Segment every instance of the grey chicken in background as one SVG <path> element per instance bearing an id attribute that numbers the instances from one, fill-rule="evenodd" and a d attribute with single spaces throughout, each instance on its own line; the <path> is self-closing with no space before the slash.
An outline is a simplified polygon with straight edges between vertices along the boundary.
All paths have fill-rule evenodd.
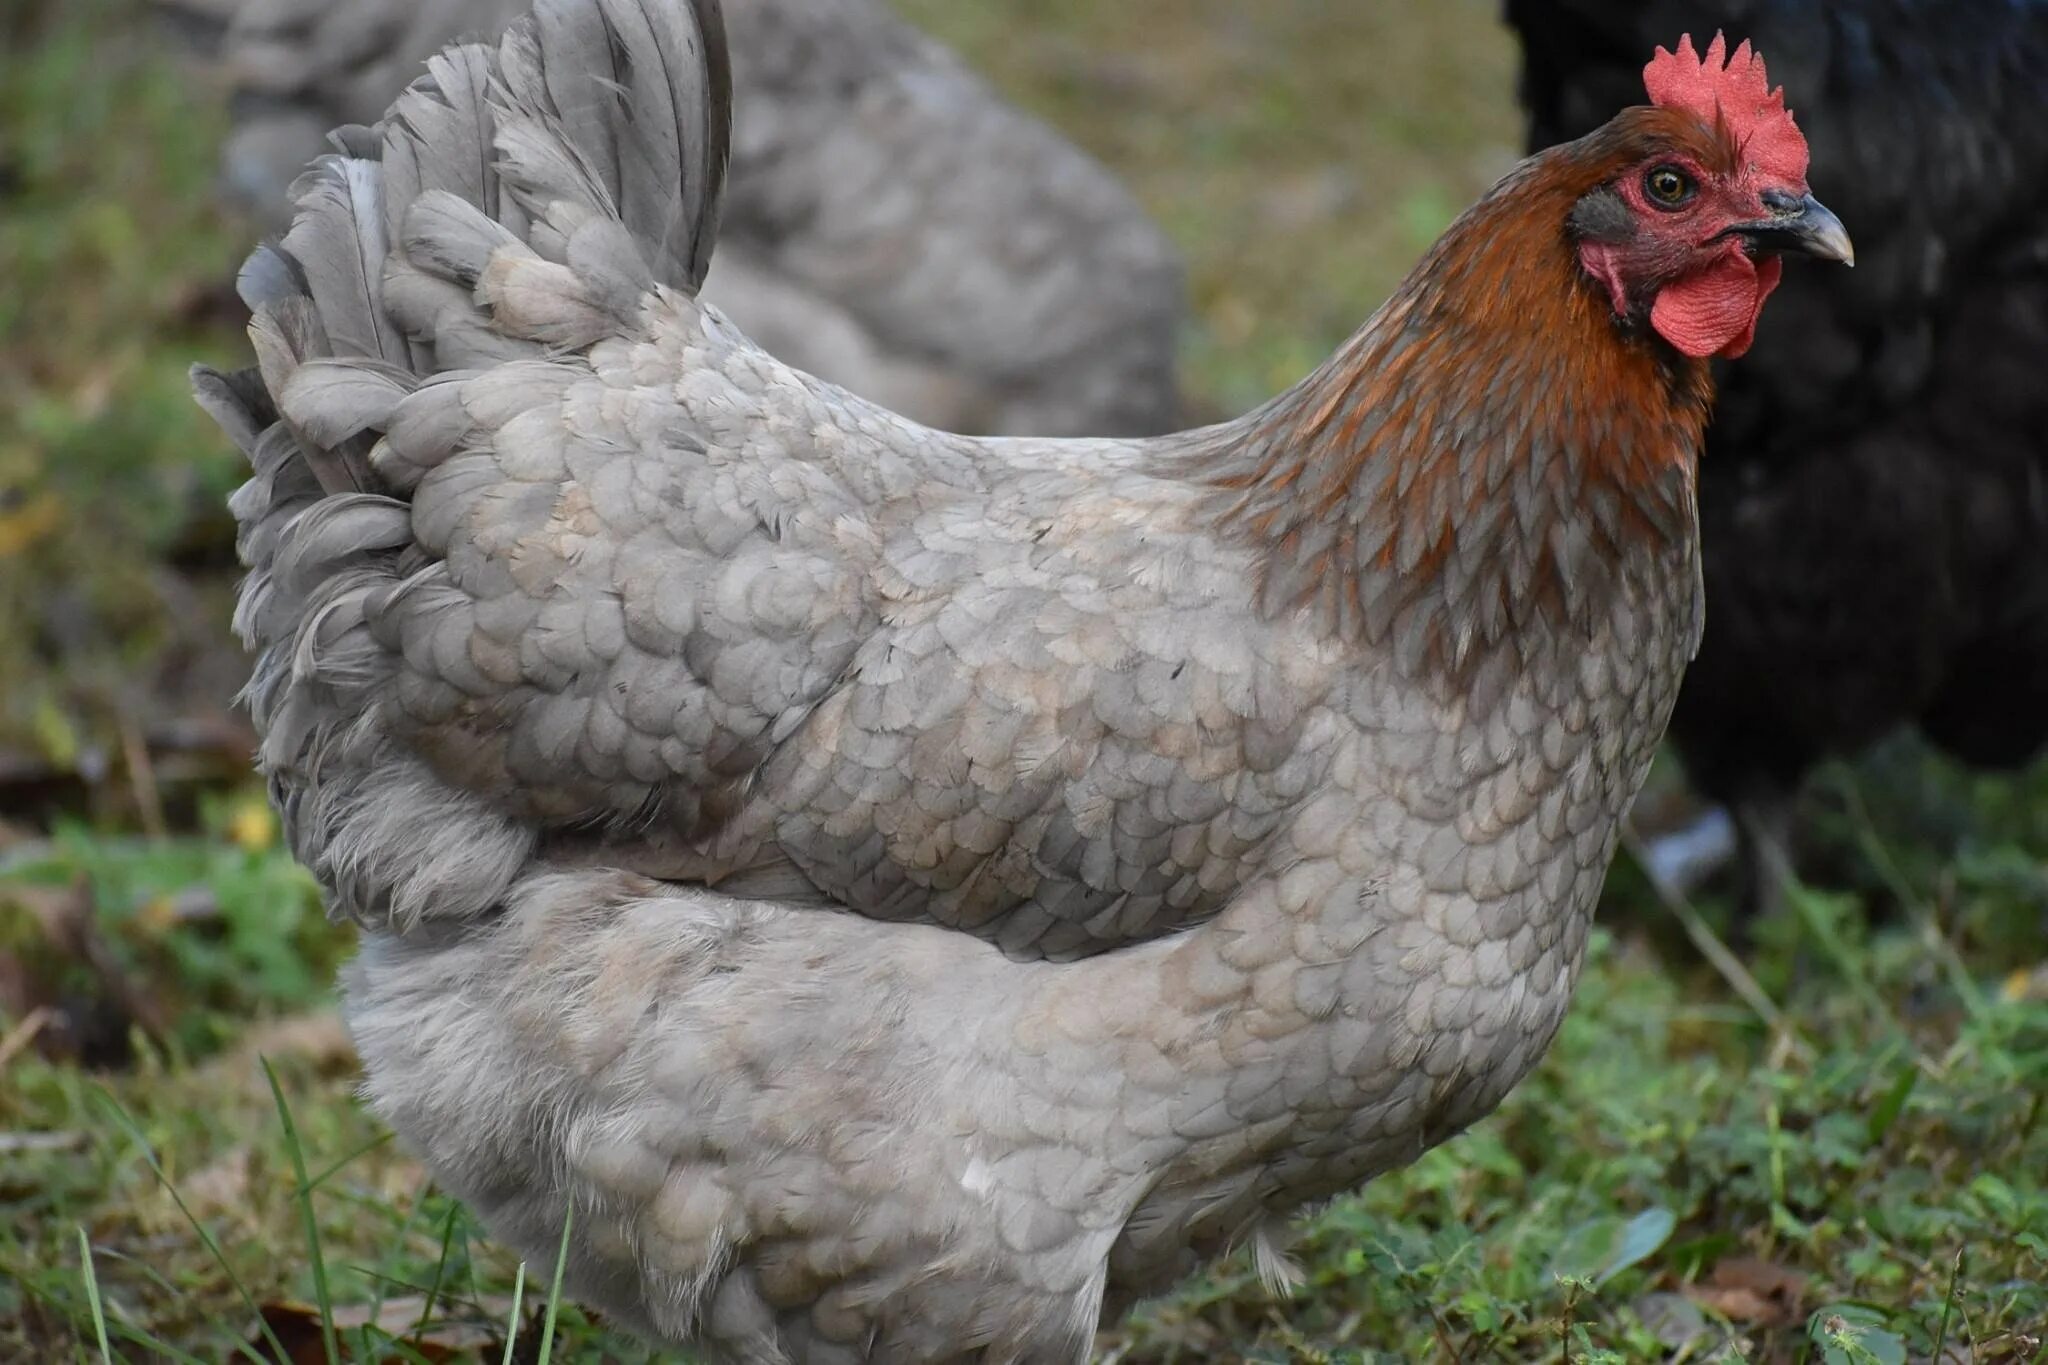
<path id="1" fill-rule="evenodd" d="M 1137 435 L 1166 430 L 1179 421 L 1174 345 L 1184 303 L 1180 262 L 1170 243 L 1113 176 L 1049 127 L 1006 103 L 946 49 L 896 18 L 880 0 L 739 0 L 728 7 L 736 92 L 731 176 L 720 254 L 705 293 L 759 343 L 788 362 L 944 430 L 1041 435 Z M 280 230 L 290 221 L 289 187 L 338 124 L 374 122 L 432 54 L 459 37 L 491 37 L 530 7 L 522 0 L 160 0 L 216 48 L 233 94 L 234 129 L 222 157 L 229 194 Z"/>
<path id="2" fill-rule="evenodd" d="M 2048 74 L 2048 4 L 2037 0 L 1507 0 L 1506 14 L 1525 46 L 1521 92 L 1534 149 L 1584 134 L 1638 85 L 1645 45 L 1681 28 L 1750 38 L 1767 52 L 1812 130 L 1815 190 L 1858 228 L 1856 270 L 1788 274 L 1744 359 L 1723 365 L 1699 494 L 1708 623 L 1671 726 L 1689 774 L 1703 793 L 1735 809 L 1748 909 L 1769 905 L 1781 888 L 1792 800 L 1810 769 L 1909 724 L 1964 763 L 2002 768 L 2028 763 L 2048 745 Z"/>
<path id="3" fill-rule="evenodd" d="M 199 397 L 252 463 L 233 504 L 247 566 L 236 622 L 259 655 L 246 694 L 289 842 L 364 936 L 344 991 L 372 1105 L 491 1229 L 530 1257 L 564 1252 L 569 1290 L 646 1333 L 744 1362 L 1080 1362 L 1100 1321 L 1238 1243 L 1283 1282 L 1285 1225 L 1297 1210 L 1410 1160 L 1488 1113 L 1541 1057 L 1568 1010 L 1603 876 L 1698 636 L 1693 467 L 1712 392 L 1704 354 L 1740 345 L 1787 250 L 1845 259 L 1847 234 L 1805 190 L 1806 146 L 1752 63 L 1667 53 L 1648 108 L 1519 167 L 1447 230 L 1380 311 L 1299 385 L 1238 420 L 1153 438 L 973 438 L 926 428 L 774 359 L 700 298 L 718 225 L 729 91 L 716 0 L 544 0 L 494 48 L 463 46 L 303 181 L 295 225 L 242 269 L 257 368 L 195 374 Z M 1673 158 L 1700 169 L 1691 213 L 1669 216 L 1641 196 L 1686 190 Z M 1736 139 L 1770 151 L 1766 170 L 1742 170 Z"/>

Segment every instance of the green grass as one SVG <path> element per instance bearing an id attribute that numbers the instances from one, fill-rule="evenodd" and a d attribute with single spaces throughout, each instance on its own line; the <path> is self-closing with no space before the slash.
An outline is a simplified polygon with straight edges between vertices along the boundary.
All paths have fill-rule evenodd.
<path id="1" fill-rule="evenodd" d="M 1869 932 L 1863 905 L 1817 898 L 1810 918 L 1783 928 L 1757 961 L 1765 980 L 1805 963 L 1777 1003 L 1794 1032 L 1777 1037 L 1705 973 L 1655 956 L 1640 933 L 1601 931 L 1572 1016 L 1547 1061 L 1492 1120 L 1313 1220 L 1300 1250 L 1309 1284 L 1292 1302 L 1271 1301 L 1247 1266 L 1234 1260 L 1142 1314 L 1112 1345 L 1123 1361 L 1274 1361 L 1553 1360 L 1570 1340 L 1579 1360 L 1664 1358 L 1643 1318 L 1661 1314 L 1700 1335 L 1692 1359 L 1732 1330 L 1751 1341 L 1750 1360 L 1830 1359 L 1810 1335 L 1837 1316 L 1924 1358 L 1943 1335 L 1989 1361 L 2041 1359 L 2048 1298 L 2048 1004 L 1953 953 L 1961 933 L 1928 920 Z M 70 1358 L 92 1350 L 101 1321 L 122 1341 L 165 1341 L 203 1360 L 219 1358 L 271 1317 L 318 1325 L 330 1301 L 402 1337 L 382 1305 L 436 1303 L 467 1331 L 509 1320 L 516 1285 L 548 1275 L 495 1252 L 350 1100 L 351 1066 L 331 1031 L 252 1023 L 208 1057 L 144 1043 L 136 1069 L 98 1077 L 24 1053 L 13 1060 L 0 1102 L 0 1132 L 78 1134 L 79 1148 L 10 1154 L 0 1171 L 0 1359 Z M 524 1327 L 562 1359 L 643 1358 L 548 1295 Z M 1753 1315 L 1741 1300 L 1743 1257 L 1804 1279 L 1799 1292 Z M 83 866 L 117 881 L 135 855 L 123 842 L 80 843 Z M 240 1012 L 256 1017 L 279 1008 L 254 976 Z M 90 1277 L 79 1252 L 82 1227 L 95 1253 Z"/>
<path id="2" fill-rule="evenodd" d="M 561 1301 L 558 1263 L 525 1267 L 492 1246 L 356 1104 L 354 1064 L 329 1010 L 333 967 L 348 951 L 236 765 L 152 749 L 152 724 L 222 709 L 239 665 L 222 644 L 229 579 L 219 503 L 236 461 L 183 394 L 188 362 L 232 357 L 241 343 L 210 298 L 247 237 L 207 196 L 221 117 L 137 22 L 137 0 L 40 0 L 0 13 L 0 633 L 0 962 L 22 963 L 60 1001 L 103 997 L 108 969 L 156 1007 L 147 1027 L 95 1046 L 119 1066 L 93 1071 L 34 1040 L 0 970 L 0 1360 L 648 1360 L 651 1353 Z M 1819 784 L 1807 806 L 1808 864 L 1831 886 L 1761 933 L 1747 997 L 1704 965 L 1630 865 L 1619 865 L 1576 1007 L 1549 1059 L 1491 1120 L 1307 1224 L 1302 1293 L 1278 1303 L 1233 1259 L 1104 1338 L 1104 1357 L 1125 1361 L 1476 1362 L 2048 1360 L 2048 974 L 2023 975 L 2048 956 L 2048 772 L 2015 781 L 1960 776 L 1905 744 Z M 1198 398 L 1236 409 L 1292 380 L 1369 310 L 1433 233 L 1510 159 L 1513 49 L 1483 0 L 1424 6 L 983 0 L 906 0 L 903 7 L 1120 170 L 1187 251 L 1197 313 L 1185 355 Z M 49 947 L 40 924 L 86 908 L 106 968 Z"/>

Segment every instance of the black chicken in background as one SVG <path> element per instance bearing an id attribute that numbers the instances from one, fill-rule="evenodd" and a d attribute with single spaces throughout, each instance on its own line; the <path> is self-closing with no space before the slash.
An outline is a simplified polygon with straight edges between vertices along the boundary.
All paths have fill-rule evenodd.
<path id="1" fill-rule="evenodd" d="M 2048 0 L 1506 0 L 1506 16 L 1525 46 L 1521 91 L 1532 150 L 1588 132 L 1638 87 L 1644 51 L 1683 32 L 1752 40 L 1777 80 L 1800 92 L 1800 121 L 1812 142 L 1813 191 L 1853 228 L 1859 254 L 1854 272 L 1788 272 L 1747 358 L 1720 366 L 1720 398 L 1699 484 L 1707 601 L 1705 641 L 1680 698 L 1671 730 L 1695 787 L 1733 812 L 1746 913 L 1769 908 L 1784 885 L 1792 801 L 1809 770 L 1909 724 L 1965 764 L 1998 768 L 2022 766 L 2048 746 Z"/>

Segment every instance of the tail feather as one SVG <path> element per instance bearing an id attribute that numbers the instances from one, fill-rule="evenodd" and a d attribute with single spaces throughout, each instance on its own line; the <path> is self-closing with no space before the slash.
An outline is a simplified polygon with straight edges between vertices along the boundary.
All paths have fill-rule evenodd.
<path id="1" fill-rule="evenodd" d="M 247 575 L 236 626 L 259 656 L 245 696 L 263 739 L 261 757 L 296 853 L 330 885 L 337 910 L 366 920 L 398 922 L 485 912 L 526 869 L 536 835 L 481 796 L 449 787 L 384 721 L 403 651 L 436 642 L 382 639 L 374 627 L 379 603 L 446 590 L 439 554 L 456 528 L 417 523 L 408 499 L 414 487 L 472 436 L 557 391 L 571 370 L 546 358 L 632 331 L 657 285 L 693 294 L 703 281 L 716 233 L 728 135 L 729 85 L 717 0 L 541 0 L 494 48 L 464 45 L 437 56 L 376 129 L 349 128 L 294 188 L 298 218 L 281 242 L 257 249 L 238 276 L 258 365 L 237 375 L 195 370 L 195 397 L 250 459 L 251 477 L 231 500 Z"/>
<path id="2" fill-rule="evenodd" d="M 430 186 L 455 194 L 519 236 L 524 224 L 516 214 L 506 217 L 495 167 L 499 154 L 496 148 L 497 124 L 489 96 L 495 71 L 494 51 L 485 45 L 473 44 L 448 49 L 428 61 L 428 75 L 401 94 L 386 117 L 387 137 L 380 157 L 385 168 L 386 230 L 394 241 L 401 236 L 404 211 Z"/>
<path id="3" fill-rule="evenodd" d="M 379 162 L 339 155 L 326 157 L 293 188 L 299 211 L 280 248 L 300 269 L 320 324 L 335 354 L 409 364 L 411 356 L 402 333 L 381 302 L 381 284 L 388 247 L 382 208 L 382 174 Z"/>
<path id="4" fill-rule="evenodd" d="M 282 388 L 281 401 L 305 435 L 320 446 L 336 447 L 370 429 L 383 429 L 390 421 L 399 403 L 417 387 L 418 379 L 409 369 L 393 364 L 365 360 L 309 359 L 294 369 Z"/>
<path id="5" fill-rule="evenodd" d="M 494 253 L 503 250 L 531 253 L 521 238 L 466 199 L 436 188 L 422 193 L 405 212 L 400 238 L 405 248 L 406 264 L 473 291 Z"/>
<path id="6" fill-rule="evenodd" d="M 610 195 L 612 214 L 655 250 L 656 272 L 695 293 L 708 271 L 722 195 L 730 131 L 731 79 L 718 0 L 699 0 L 693 5 L 647 3 L 643 0 L 599 0 L 593 24 L 590 5 L 579 0 L 540 0 L 531 27 L 515 26 L 504 47 L 505 85 L 529 111 L 539 106 L 542 90 L 560 122 L 556 143 L 586 163 Z M 702 74 L 702 88 L 645 68 L 650 61 L 677 62 Z"/>
<path id="7" fill-rule="evenodd" d="M 246 259 L 237 276 L 236 287 L 238 295 L 253 315 L 293 298 L 305 296 L 307 284 L 292 259 L 276 246 L 266 243 L 261 245 Z"/>

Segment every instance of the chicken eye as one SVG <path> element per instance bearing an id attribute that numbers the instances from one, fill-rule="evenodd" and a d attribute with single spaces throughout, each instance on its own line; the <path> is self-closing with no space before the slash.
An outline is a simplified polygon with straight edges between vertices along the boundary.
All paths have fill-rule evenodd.
<path id="1" fill-rule="evenodd" d="M 1662 209 L 1676 209 L 1688 201 L 1694 194 L 1696 186 L 1691 176 L 1674 166 L 1660 165 L 1648 171 L 1643 182 L 1646 195 L 1653 204 Z"/>

